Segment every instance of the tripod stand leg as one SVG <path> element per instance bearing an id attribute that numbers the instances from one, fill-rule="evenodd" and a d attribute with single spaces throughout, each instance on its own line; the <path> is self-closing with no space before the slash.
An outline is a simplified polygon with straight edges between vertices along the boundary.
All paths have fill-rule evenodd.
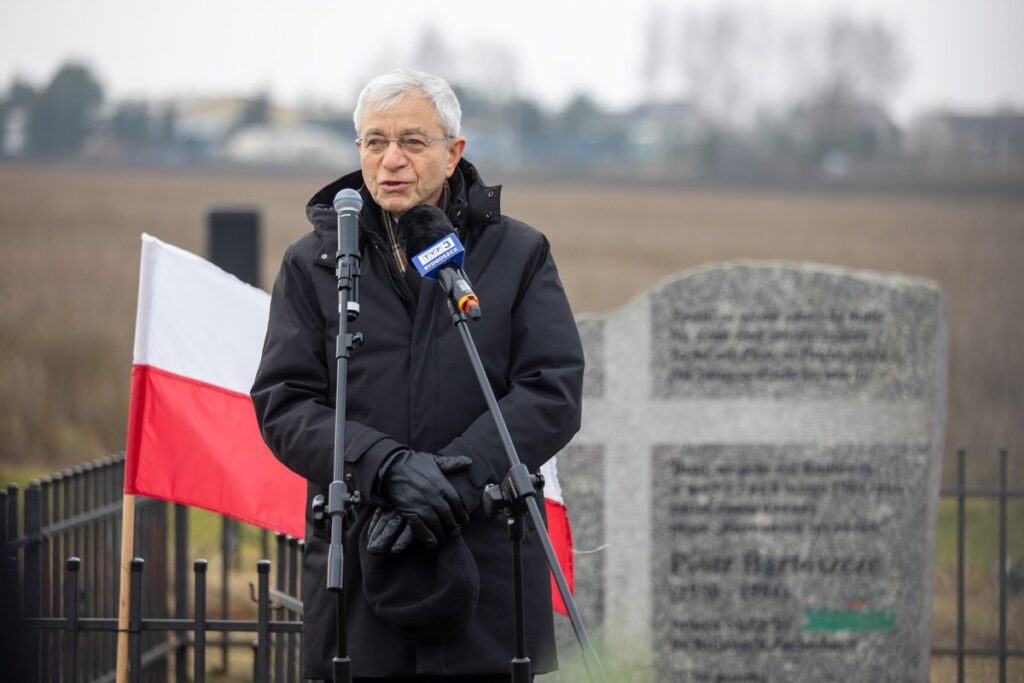
<path id="1" fill-rule="evenodd" d="M 345 593 L 342 589 L 337 595 L 337 623 L 339 647 L 345 650 L 339 649 L 339 654 L 332 659 L 332 673 L 334 683 L 347 683 L 352 681 L 351 658 L 347 652 L 348 640 L 347 630 L 346 603 Z"/>
<path id="2" fill-rule="evenodd" d="M 522 515 L 516 514 L 509 519 L 509 535 L 513 545 L 515 620 L 516 652 L 511 664 L 512 683 L 530 683 L 531 677 L 531 663 L 525 652 L 525 628 L 524 583 L 522 544 L 525 537 L 525 523 Z"/>
<path id="3" fill-rule="evenodd" d="M 507 480 L 525 508 L 514 511 L 516 517 L 529 514 L 536 530 L 548 564 L 567 610 L 582 652 L 588 675 L 592 683 L 605 683 L 606 679 L 601 663 L 588 637 L 546 531 L 545 525 L 535 499 L 535 492 L 527 468 L 520 462 L 510 435 L 468 328 L 466 316 L 459 311 L 452 316 L 462 339 L 477 379 L 509 460 L 510 468 Z M 485 508 L 490 504 L 500 510 L 504 495 L 500 489 L 505 487 L 504 483 L 494 497 L 485 488 L 483 500 Z M 529 491 L 534 491 L 533 495 L 523 495 Z M 521 577 L 517 585 L 521 591 Z M 520 683 L 519 679 L 513 678 L 514 683 Z M 530 679 L 524 677 L 523 683 Z M 521 601 L 521 594 L 516 598 Z"/>

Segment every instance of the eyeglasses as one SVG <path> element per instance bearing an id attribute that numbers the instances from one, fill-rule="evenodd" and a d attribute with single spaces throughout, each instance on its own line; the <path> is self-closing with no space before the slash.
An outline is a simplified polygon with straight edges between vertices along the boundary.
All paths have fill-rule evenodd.
<path id="1" fill-rule="evenodd" d="M 417 154 L 424 151 L 435 142 L 452 139 L 452 136 L 430 137 L 417 134 L 406 134 L 393 139 L 382 135 L 369 135 L 358 138 L 355 141 L 363 151 L 369 154 L 380 154 L 385 152 L 391 142 L 397 143 L 399 149 L 407 154 Z"/>

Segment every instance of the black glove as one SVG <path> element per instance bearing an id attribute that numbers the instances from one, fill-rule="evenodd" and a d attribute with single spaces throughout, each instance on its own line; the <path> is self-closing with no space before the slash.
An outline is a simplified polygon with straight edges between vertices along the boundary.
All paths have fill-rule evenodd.
<path id="1" fill-rule="evenodd" d="M 377 507 L 374 511 L 373 515 L 368 525 L 368 535 L 367 550 L 375 556 L 387 552 L 397 555 L 404 551 L 411 543 L 414 537 L 412 530 L 405 521 L 401 514 L 395 510 Z"/>
<path id="2" fill-rule="evenodd" d="M 414 536 L 428 547 L 434 548 L 443 540 L 460 532 L 462 524 L 468 520 L 468 514 L 458 494 L 444 475 L 467 468 L 473 461 L 466 456 L 445 456 L 402 449 L 398 454 L 388 460 L 381 471 L 381 490 L 384 498 L 388 500 Z M 385 511 L 372 519 L 368 547 L 383 550 L 391 539 L 404 542 L 395 552 L 402 552 L 409 542 L 401 537 L 406 533 L 401 524 Z"/>
<path id="3" fill-rule="evenodd" d="M 367 548 L 370 553 L 376 555 L 388 552 L 397 555 L 404 551 L 412 542 L 414 535 L 411 528 L 397 510 L 377 507 L 368 525 L 368 539 Z M 465 470 L 472 462 L 470 458 L 463 456 L 447 456 L 434 454 L 433 458 L 445 475 Z"/>

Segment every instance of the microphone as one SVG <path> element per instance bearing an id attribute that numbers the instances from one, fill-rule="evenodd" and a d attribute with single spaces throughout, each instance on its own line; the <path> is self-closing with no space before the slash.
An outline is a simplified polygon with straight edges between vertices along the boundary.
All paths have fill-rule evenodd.
<path id="1" fill-rule="evenodd" d="M 357 191 L 352 189 L 342 189 L 335 196 L 333 204 L 338 216 L 337 221 L 338 257 L 337 276 L 341 279 L 343 266 L 346 270 L 346 276 L 351 282 L 350 298 L 347 303 L 347 317 L 350 322 L 356 320 L 360 312 L 358 285 L 359 266 L 358 225 L 363 199 Z"/>
<path id="2" fill-rule="evenodd" d="M 475 321 L 481 318 L 480 302 L 462 269 L 465 249 L 459 240 L 450 221 L 438 207 L 427 205 L 419 205 L 410 209 L 401 216 L 398 223 L 400 239 L 411 263 L 423 277 L 436 280 L 455 304 L 455 308 Z"/>

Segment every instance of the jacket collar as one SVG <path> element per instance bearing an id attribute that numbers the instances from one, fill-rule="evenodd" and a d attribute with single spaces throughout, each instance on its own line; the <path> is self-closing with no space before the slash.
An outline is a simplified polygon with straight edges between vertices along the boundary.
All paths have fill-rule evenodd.
<path id="1" fill-rule="evenodd" d="M 449 181 L 451 201 L 448 210 L 449 218 L 467 243 L 467 247 L 478 231 L 499 221 L 501 185 L 489 186 L 484 184 L 475 167 L 463 157 Z M 358 190 L 364 201 L 360 216 L 360 225 L 363 230 L 383 237 L 380 221 L 381 211 L 363 183 L 361 171 L 357 170 L 333 181 L 314 194 L 306 206 L 307 217 L 326 248 L 330 249 L 327 243 L 336 244 L 337 215 L 333 207 L 333 199 L 340 190 L 348 188 Z"/>

